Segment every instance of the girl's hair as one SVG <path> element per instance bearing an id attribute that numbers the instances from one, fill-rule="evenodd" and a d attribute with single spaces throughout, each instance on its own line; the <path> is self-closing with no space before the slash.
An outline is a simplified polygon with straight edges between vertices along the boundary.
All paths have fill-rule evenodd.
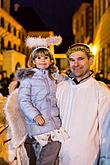
<path id="1" fill-rule="evenodd" d="M 29 59 L 28 64 L 29 67 L 31 67 L 35 68 L 36 67 L 34 63 L 33 65 L 33 62 L 37 56 L 42 55 L 40 56 L 45 56 L 43 55 L 48 56 L 49 56 L 50 60 L 50 64 L 48 69 L 49 71 L 49 77 L 52 79 L 54 79 L 52 75 L 52 73 L 56 72 L 58 70 L 56 66 L 56 62 L 54 56 L 50 50 L 51 49 L 49 49 L 45 47 L 40 47 L 42 48 L 35 48 L 32 52 Z"/>

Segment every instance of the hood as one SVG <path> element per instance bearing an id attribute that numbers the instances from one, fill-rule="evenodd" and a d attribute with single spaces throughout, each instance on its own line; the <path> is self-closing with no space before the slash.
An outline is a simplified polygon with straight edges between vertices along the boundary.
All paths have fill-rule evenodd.
<path id="1" fill-rule="evenodd" d="M 15 75 L 16 79 L 19 81 L 20 81 L 25 78 L 28 77 L 32 77 L 35 72 L 32 68 L 24 68 L 26 69 L 21 69 L 17 70 L 16 74 Z"/>

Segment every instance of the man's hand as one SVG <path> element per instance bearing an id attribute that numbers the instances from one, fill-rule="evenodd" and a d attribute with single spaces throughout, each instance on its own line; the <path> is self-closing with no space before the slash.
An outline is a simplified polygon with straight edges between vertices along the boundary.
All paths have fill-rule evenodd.
<path id="1" fill-rule="evenodd" d="M 43 115 L 37 115 L 34 119 L 38 125 L 43 126 L 45 123 L 45 119 L 41 116 Z"/>

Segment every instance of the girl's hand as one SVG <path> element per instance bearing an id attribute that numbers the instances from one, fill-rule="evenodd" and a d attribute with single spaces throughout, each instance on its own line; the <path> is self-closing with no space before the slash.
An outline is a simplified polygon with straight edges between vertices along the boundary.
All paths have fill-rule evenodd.
<path id="1" fill-rule="evenodd" d="M 43 126 L 45 123 L 45 119 L 41 116 L 43 115 L 37 115 L 34 119 L 37 124 L 41 126 Z"/>

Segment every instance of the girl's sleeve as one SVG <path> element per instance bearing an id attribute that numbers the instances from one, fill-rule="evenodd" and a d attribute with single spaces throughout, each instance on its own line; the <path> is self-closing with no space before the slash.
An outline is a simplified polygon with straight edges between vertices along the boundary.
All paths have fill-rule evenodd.
<path id="1" fill-rule="evenodd" d="M 40 114 L 39 110 L 34 107 L 31 100 L 31 86 L 30 82 L 26 79 L 25 79 L 21 81 L 20 84 L 18 97 L 19 105 L 21 110 L 28 119 L 33 120 L 36 116 Z"/>
<path id="2" fill-rule="evenodd" d="M 58 83 L 59 83 L 66 79 L 68 77 L 66 75 L 60 74 L 57 72 L 52 75 L 56 78 L 57 82 Z"/>

